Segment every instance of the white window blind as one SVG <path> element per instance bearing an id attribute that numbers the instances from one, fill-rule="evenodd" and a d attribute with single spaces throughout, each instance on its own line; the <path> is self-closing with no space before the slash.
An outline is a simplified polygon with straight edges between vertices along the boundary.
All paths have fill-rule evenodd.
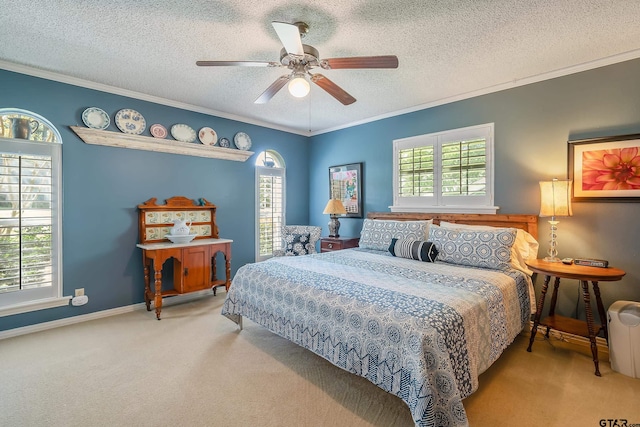
<path id="1" fill-rule="evenodd" d="M 278 249 L 282 244 L 280 235 L 282 223 L 283 215 L 282 195 L 283 195 L 283 178 L 278 176 L 260 175 L 260 221 L 260 256 L 267 256 L 271 255 L 274 249 Z"/>
<path id="2" fill-rule="evenodd" d="M 6 139 L 1 139 L 0 144 L 0 314 L 4 315 L 67 304 L 68 300 L 58 301 L 61 297 L 61 256 L 60 233 L 60 167 L 61 145 L 56 143 L 47 143 Z"/>
<path id="3" fill-rule="evenodd" d="M 0 180 L 2 188 L 0 199 L 0 252 L 4 261 L 0 267 L 0 293 L 40 287 L 52 286 L 51 262 L 52 258 L 52 214 L 51 210 L 52 194 L 51 158 L 47 156 L 28 156 L 1 154 Z"/>
<path id="4" fill-rule="evenodd" d="M 482 196 L 486 194 L 486 139 L 478 139 L 471 141 L 464 141 L 442 144 L 442 196 L 478 195 Z"/>
<path id="5" fill-rule="evenodd" d="M 257 219 L 256 230 L 257 237 L 256 242 L 256 261 L 264 260 L 272 256 L 274 250 L 282 248 L 281 228 L 285 223 L 285 175 L 284 162 L 276 151 L 267 150 L 257 156 L 256 165 L 256 215 Z"/>
<path id="6" fill-rule="evenodd" d="M 425 147 L 417 147 L 400 150 L 399 157 L 399 192 L 402 197 L 410 197 L 414 196 L 423 197 L 432 197 L 434 192 L 434 146 L 427 146 Z"/>
<path id="7" fill-rule="evenodd" d="M 390 207 L 392 211 L 470 212 L 494 213 L 498 209 L 493 206 L 493 123 L 471 127 L 412 137 L 394 141 L 394 205 Z"/>

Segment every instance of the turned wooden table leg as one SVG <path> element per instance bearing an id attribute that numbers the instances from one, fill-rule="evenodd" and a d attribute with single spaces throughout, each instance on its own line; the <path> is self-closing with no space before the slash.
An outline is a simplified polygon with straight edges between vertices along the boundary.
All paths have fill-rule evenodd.
<path id="1" fill-rule="evenodd" d="M 213 254 L 212 259 L 212 276 L 214 281 L 218 280 L 217 279 L 217 263 L 216 261 L 218 252 L 217 252 Z"/>
<path id="2" fill-rule="evenodd" d="M 231 254 L 230 249 L 226 251 L 225 252 L 225 263 L 226 277 L 225 290 L 228 291 L 230 287 L 231 283 L 230 279 L 231 277 Z"/>
<path id="3" fill-rule="evenodd" d="M 145 262 L 144 267 L 144 280 L 145 286 L 144 293 L 144 297 L 147 311 L 151 311 L 151 291 L 150 287 L 149 266 Z"/>
<path id="4" fill-rule="evenodd" d="M 534 323 L 531 332 L 530 342 L 527 351 L 531 352 L 532 347 L 535 337 L 544 305 L 544 302 L 551 276 L 545 276 L 540 299 L 537 306 L 536 312 L 534 318 Z"/>
<path id="5" fill-rule="evenodd" d="M 560 282 L 560 277 L 556 277 L 554 283 L 554 289 L 552 295 L 550 307 L 548 315 L 552 317 L 555 313 L 555 306 L 556 308 L 558 290 Z M 550 327 L 548 325 L 547 327 L 545 337 L 549 338 Z"/>
<path id="6" fill-rule="evenodd" d="M 162 270 L 155 269 L 155 293 L 154 302 L 157 319 L 160 320 L 160 315 L 162 307 L 162 280 L 161 282 L 162 274 Z"/>
<path id="7" fill-rule="evenodd" d="M 583 297 L 585 305 L 585 309 L 587 321 L 587 326 L 589 334 L 589 338 L 591 343 L 591 350 L 595 367 L 595 376 L 601 376 L 599 369 L 598 353 L 594 328 L 594 322 L 593 315 L 590 303 L 590 296 L 588 287 L 589 285 L 588 281 L 581 281 L 583 293 Z"/>
<path id="8" fill-rule="evenodd" d="M 601 322 L 605 340 L 606 340 L 608 344 L 608 329 L 607 318 L 606 314 L 601 297 L 599 286 L 597 281 L 593 281 L 592 283 L 598 311 L 600 318 L 600 322 Z"/>

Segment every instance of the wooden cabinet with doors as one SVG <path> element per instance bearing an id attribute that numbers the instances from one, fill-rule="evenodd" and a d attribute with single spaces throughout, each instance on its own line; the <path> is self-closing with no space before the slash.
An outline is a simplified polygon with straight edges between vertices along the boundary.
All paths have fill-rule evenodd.
<path id="1" fill-rule="evenodd" d="M 155 197 L 138 206 L 140 242 L 137 246 L 143 250 L 144 280 L 145 284 L 144 297 L 148 312 L 151 310 L 151 300 L 154 304 L 157 318 L 159 321 L 163 297 L 188 293 L 212 288 L 215 296 L 216 287 L 223 286 L 228 290 L 231 283 L 230 277 L 231 247 L 232 240 L 219 238 L 217 225 L 215 220 L 216 206 L 203 199 L 196 201 L 183 197 L 174 197 L 167 200 L 165 205 L 157 205 Z M 190 243 L 172 243 L 166 237 L 170 232 L 175 219 L 190 221 L 192 234 L 198 234 Z M 173 258 L 173 289 L 167 290 L 162 288 L 162 275 L 164 263 Z M 218 253 L 222 253 L 225 259 L 225 279 L 217 279 L 216 257 Z M 153 274 L 153 288 L 151 284 L 151 274 Z"/>

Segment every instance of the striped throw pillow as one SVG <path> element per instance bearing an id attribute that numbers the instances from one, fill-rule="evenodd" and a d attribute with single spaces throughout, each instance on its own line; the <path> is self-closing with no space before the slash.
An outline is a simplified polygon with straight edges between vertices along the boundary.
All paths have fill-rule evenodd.
<path id="1" fill-rule="evenodd" d="M 394 256 L 417 260 L 425 262 L 435 262 L 438 252 L 434 244 L 430 242 L 426 241 L 410 239 L 403 239 L 393 238 L 389 247 L 389 252 Z"/>

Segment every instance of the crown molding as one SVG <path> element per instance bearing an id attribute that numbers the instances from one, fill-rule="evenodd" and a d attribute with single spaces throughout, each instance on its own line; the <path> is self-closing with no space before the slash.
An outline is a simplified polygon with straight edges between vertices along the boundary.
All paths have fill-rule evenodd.
<path id="1" fill-rule="evenodd" d="M 467 99 L 543 81 L 565 76 L 585 71 L 631 60 L 640 58 L 640 49 L 615 55 L 548 72 L 513 80 L 473 91 L 463 93 L 422 104 L 412 107 L 376 116 L 339 126 L 322 130 L 312 132 L 310 136 L 318 135 L 348 128 L 384 119 L 414 112 Z"/>
<path id="2" fill-rule="evenodd" d="M 422 110 L 509 89 L 598 68 L 640 58 L 640 49 L 630 51 L 544 73 L 518 78 L 488 87 L 443 98 L 408 108 L 348 123 L 338 126 L 309 132 L 269 123 L 176 101 L 86 80 L 32 67 L 0 60 L 0 68 L 10 71 L 90 89 L 128 97 L 185 110 L 196 112 L 245 123 L 308 137 L 319 135 Z"/>
<path id="3" fill-rule="evenodd" d="M 0 60 L 0 68 L 5 70 L 67 84 L 108 93 L 127 97 L 171 107 L 204 114 L 254 125 L 304 136 L 309 136 L 309 132 L 302 131 L 261 121 L 201 107 L 139 92 L 99 83 L 46 70 Z"/>

